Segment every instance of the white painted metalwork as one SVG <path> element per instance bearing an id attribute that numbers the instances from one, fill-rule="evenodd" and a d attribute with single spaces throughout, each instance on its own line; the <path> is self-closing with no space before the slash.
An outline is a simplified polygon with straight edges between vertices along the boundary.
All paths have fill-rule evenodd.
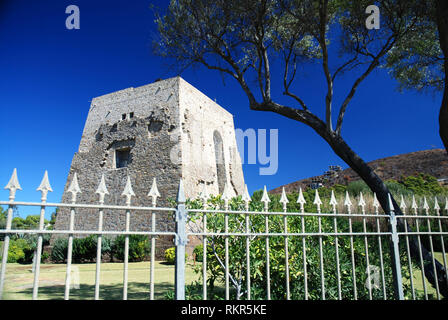
<path id="1" fill-rule="evenodd" d="M 33 290 L 33 295 L 32 299 L 37 301 L 38 293 L 38 286 L 40 270 L 41 254 L 42 251 L 43 235 L 39 233 L 38 239 L 37 248 L 35 252 L 35 260 Z M 44 203 L 46 202 L 48 193 L 53 191 L 49 182 L 48 176 L 48 172 L 45 170 L 44 176 L 37 190 L 37 191 L 41 191 L 41 202 Z M 42 231 L 44 228 L 44 221 L 45 207 L 42 206 L 40 211 L 39 226 L 39 231 Z"/>
<path id="2" fill-rule="evenodd" d="M 64 297 L 67 301 L 70 297 L 73 244 L 74 235 L 98 235 L 95 280 L 95 300 L 100 299 L 100 281 L 102 236 L 107 235 L 125 235 L 123 282 L 123 300 L 128 298 L 128 280 L 129 236 L 134 234 L 147 235 L 151 241 L 150 274 L 150 299 L 154 299 L 156 235 L 170 235 L 175 237 L 176 251 L 175 278 L 175 299 L 186 300 L 185 291 L 185 248 L 188 242 L 188 237 L 202 237 L 203 251 L 202 271 L 203 299 L 207 299 L 207 263 L 216 257 L 208 255 L 207 246 L 211 245 L 214 237 L 223 237 L 225 242 L 224 261 L 219 261 L 224 272 L 226 300 L 232 298 L 231 284 L 235 286 L 237 280 L 230 270 L 229 239 L 236 237 L 245 238 L 246 291 L 238 291 L 237 299 L 244 295 L 247 299 L 251 299 L 251 279 L 254 268 L 251 264 L 251 242 L 255 238 L 265 239 L 266 268 L 263 277 L 266 281 L 266 299 L 271 299 L 273 292 L 279 289 L 271 286 L 271 255 L 276 238 L 283 239 L 285 276 L 284 298 L 289 299 L 293 298 L 292 286 L 297 286 L 290 274 L 291 264 L 297 257 L 296 251 L 293 259 L 289 247 L 294 239 L 301 239 L 303 264 L 303 299 L 316 298 L 314 290 L 310 298 L 308 267 L 307 252 L 310 239 L 317 239 L 319 244 L 320 299 L 334 298 L 344 299 L 342 287 L 341 262 L 346 265 L 349 261 L 341 261 L 340 252 L 340 240 L 350 239 L 351 273 L 353 281 L 353 295 L 356 300 L 364 293 L 363 288 L 357 288 L 357 278 L 354 251 L 354 237 L 364 239 L 364 252 L 367 269 L 371 266 L 370 258 L 373 239 L 377 239 L 382 283 L 382 294 L 378 295 L 370 284 L 372 280 L 368 271 L 366 286 L 369 299 L 380 296 L 384 299 L 388 299 L 385 277 L 385 265 L 383 258 L 382 241 L 390 240 L 392 250 L 393 264 L 389 267 L 395 268 L 394 282 L 396 287 L 396 298 L 404 299 L 398 243 L 400 237 L 406 240 L 407 262 L 411 275 L 410 279 L 412 298 L 416 299 L 416 289 L 413 281 L 409 239 L 414 236 L 418 241 L 419 264 L 423 271 L 423 263 L 429 263 L 437 277 L 443 276 L 448 279 L 447 263 L 445 255 L 444 236 L 448 236 L 448 231 L 444 229 L 444 223 L 448 222 L 448 199 L 445 199 L 445 207 L 443 213 L 436 196 L 434 200 L 434 216 L 426 197 L 421 198 L 424 215 L 419 215 L 417 201 L 413 195 L 411 207 L 413 215 L 406 215 L 407 204 L 402 195 L 400 205 L 403 215 L 396 216 L 393 209 L 392 200 L 389 194 L 389 212 L 381 215 L 379 211 L 380 205 L 375 193 L 373 198 L 374 213 L 366 213 L 367 204 L 364 195 L 360 193 L 357 204 L 360 209 L 357 214 L 352 212 L 353 203 L 347 191 L 343 202 L 346 212 L 337 212 L 338 203 L 332 190 L 329 203 L 332 212 L 322 212 L 323 202 L 316 189 L 313 204 L 317 212 L 305 212 L 306 201 L 301 188 L 297 200 L 300 210 L 296 212 L 287 209 L 290 202 L 284 188 L 277 201 L 281 204 L 281 212 L 269 211 L 272 200 L 265 185 L 261 199 L 263 206 L 260 210 L 250 210 L 251 199 L 246 185 L 241 199 L 244 204 L 244 210 L 229 209 L 233 194 L 230 185 L 226 182 L 221 199 L 224 205 L 221 209 L 210 207 L 208 201 L 210 197 L 205 182 L 199 197 L 204 205 L 199 209 L 187 209 L 182 180 L 180 181 L 176 209 L 157 207 L 157 199 L 161 197 L 155 177 L 147 195 L 151 200 L 151 206 L 146 207 L 130 205 L 134 194 L 129 176 L 122 194 L 126 199 L 125 205 L 105 205 L 105 196 L 109 194 L 103 174 L 96 191 L 99 197 L 97 204 L 87 204 L 77 203 L 77 194 L 82 192 L 75 172 L 67 192 L 72 193 L 70 203 L 47 203 L 47 193 L 52 191 L 47 170 L 37 190 L 41 192 L 41 202 L 31 202 L 15 201 L 16 191 L 21 189 L 15 168 L 6 188 L 10 191 L 9 201 L 0 201 L 0 205 L 8 206 L 6 227 L 0 233 L 5 235 L 0 280 L 0 298 L 3 294 L 10 238 L 14 233 L 36 234 L 38 237 L 33 270 L 34 274 L 32 299 L 38 299 L 40 265 L 43 236 L 58 234 L 68 236 L 68 246 Z M 40 208 L 39 228 L 33 230 L 22 230 L 12 229 L 13 209 L 18 206 L 34 206 Z M 44 225 L 44 214 L 47 207 L 69 208 L 70 213 L 69 230 L 45 230 Z M 76 211 L 80 208 L 94 209 L 98 210 L 98 230 L 75 230 Z M 330 277 L 326 279 L 325 269 L 329 267 L 323 251 L 329 244 L 323 240 L 330 238 L 335 240 L 337 295 L 335 289 L 327 286 Z M 126 214 L 125 230 L 103 230 L 103 210 L 124 210 Z M 151 213 L 151 227 L 145 231 L 130 231 L 131 213 L 135 211 L 145 211 Z M 156 212 L 175 212 L 176 230 L 172 232 L 156 230 Z M 438 240 L 440 236 L 444 270 L 442 274 L 436 267 L 433 242 Z M 207 219 L 215 215 L 224 215 L 224 230 L 213 230 L 209 228 Z M 201 227 L 197 230 L 187 230 L 186 224 L 189 215 L 199 214 Z M 264 216 L 264 230 L 257 231 L 252 230 L 251 217 Z M 426 257 L 423 261 L 421 236 L 427 237 L 432 260 Z M 317 230 L 305 230 L 305 220 L 315 217 L 318 223 Z M 235 217 L 244 216 L 240 223 L 240 229 L 229 226 L 230 216 Z M 333 218 L 333 230 L 323 230 L 322 222 Z M 352 218 L 362 222 L 362 230 L 353 231 Z M 348 230 L 339 230 L 338 224 L 339 218 L 348 222 Z M 424 270 L 422 276 L 425 298 L 429 298 Z M 291 229 L 292 218 L 301 223 L 300 230 Z M 380 220 L 385 221 L 391 229 L 381 231 Z M 428 231 L 420 230 L 420 220 L 426 220 Z M 397 231 L 397 222 L 400 218 L 404 225 L 404 230 Z M 282 227 L 274 232 L 271 225 L 279 223 Z M 441 299 L 440 289 L 436 281 L 437 298 Z M 376 221 L 376 225 L 367 224 L 368 217 L 372 221 Z M 410 224 L 415 221 L 415 230 Z M 275 220 L 279 216 L 283 220 Z"/>

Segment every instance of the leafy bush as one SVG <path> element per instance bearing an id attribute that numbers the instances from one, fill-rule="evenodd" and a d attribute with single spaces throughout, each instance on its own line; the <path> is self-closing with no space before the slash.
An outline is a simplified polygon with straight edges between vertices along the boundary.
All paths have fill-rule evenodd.
<path id="1" fill-rule="evenodd" d="M 367 273 L 366 249 L 363 236 L 354 236 L 352 241 L 351 237 L 343 236 L 335 237 L 330 235 L 322 237 L 322 252 L 326 293 L 326 299 L 338 299 L 337 265 L 340 271 L 340 286 L 343 299 L 354 299 L 354 285 L 356 285 L 358 299 L 369 299 L 369 293 L 366 287 Z M 288 237 L 290 289 L 292 299 L 304 299 L 304 285 L 306 279 L 309 299 L 321 299 L 320 241 L 318 236 L 307 236 L 305 240 L 306 260 L 303 255 L 303 237 Z M 247 265 L 246 260 L 246 237 L 228 236 L 229 272 L 232 298 L 245 298 L 246 286 Z M 266 237 L 259 236 L 250 238 L 249 256 L 250 260 L 251 299 L 266 299 Z M 285 259 L 285 237 L 272 235 L 269 239 L 270 257 L 269 255 L 271 299 L 285 299 L 286 266 Z M 213 281 L 225 282 L 224 268 L 222 264 L 225 260 L 225 236 L 207 236 L 207 276 L 210 298 L 222 297 L 214 290 Z M 376 237 L 368 240 L 369 265 L 378 266 L 384 261 L 384 280 L 388 299 L 393 298 L 393 277 L 390 262 L 390 249 L 387 237 L 382 237 L 380 243 Z M 269 223 L 269 232 L 274 233 L 284 232 L 283 216 L 249 215 L 251 233 L 265 233 L 266 216 Z M 323 232 L 334 232 L 334 218 L 307 216 L 303 222 L 307 233 L 317 233 L 320 227 Z M 219 214 L 207 213 L 207 227 L 210 232 L 223 232 L 225 224 L 225 215 Z M 228 226 L 230 232 L 244 232 L 246 216 L 242 215 L 229 215 Z M 288 216 L 288 228 L 290 232 L 302 232 L 302 218 L 298 216 Z M 249 207 L 249 211 L 261 211 L 265 205 L 260 202 L 261 192 L 255 192 Z M 280 195 L 270 195 L 269 211 L 279 211 L 283 207 L 279 202 Z M 316 211 L 312 204 L 315 190 L 303 192 L 307 203 L 306 213 Z M 335 218 L 339 232 L 349 231 L 349 221 L 346 217 Z M 407 264 L 402 263 L 402 273 L 404 280 L 404 291 L 409 295 L 409 272 Z M 223 202 L 219 196 L 211 198 L 208 202 L 208 208 L 222 208 Z M 230 210 L 241 210 L 244 205 L 240 197 L 230 200 Z M 202 200 L 187 200 L 187 207 L 197 209 L 202 208 Z M 297 212 L 296 194 L 289 199 L 288 211 Z M 363 232 L 363 223 L 352 221 L 353 232 Z M 382 290 L 372 289 L 373 299 L 382 299 Z M 203 213 L 199 213 L 191 219 L 200 225 Z M 402 261 L 406 261 L 406 250 L 402 247 L 400 251 Z M 202 255 L 202 246 L 197 246 L 195 250 L 199 259 Z M 202 265 L 198 264 L 194 270 L 202 277 Z M 356 278 L 354 278 L 352 270 L 352 251 Z M 367 232 L 371 231 L 376 226 L 367 225 Z M 380 259 L 379 248 L 381 242 L 382 260 Z M 305 279 L 304 266 L 306 264 L 307 271 Z M 339 252 L 336 256 L 336 246 Z M 339 257 L 338 264 L 335 256 Z M 331 193 L 327 189 L 324 193 Z M 380 288 L 382 284 L 380 277 Z"/>
<path id="2" fill-rule="evenodd" d="M 175 252 L 175 247 L 171 247 L 171 248 L 166 249 L 164 254 L 166 262 L 170 264 L 174 264 L 176 259 Z"/>
<path id="3" fill-rule="evenodd" d="M 130 235 L 129 238 L 129 258 L 128 256 L 129 261 L 135 262 L 139 261 L 143 261 L 150 252 L 150 242 L 148 236 L 142 235 Z M 120 235 L 115 238 L 112 247 L 112 253 L 114 257 L 120 260 L 124 260 L 125 241 L 126 235 Z"/>
<path id="4" fill-rule="evenodd" d="M 358 195 L 362 192 L 364 194 L 370 192 L 370 189 L 364 181 L 360 180 L 356 181 L 354 181 L 349 183 L 347 186 L 346 190 L 352 195 Z"/>
<path id="5" fill-rule="evenodd" d="M 175 247 L 171 247 L 171 248 L 166 249 L 164 254 L 165 258 L 165 261 L 169 264 L 174 264 L 176 261 L 176 249 Z M 185 257 L 186 261 L 188 259 L 188 255 L 186 252 Z"/>
<path id="6" fill-rule="evenodd" d="M 54 241 L 50 257 L 53 262 L 63 262 L 66 260 L 67 256 L 68 240 L 64 238 L 58 238 Z"/>
<path id="7" fill-rule="evenodd" d="M 12 237 L 9 244 L 8 257 L 8 263 L 12 263 L 29 264 L 33 262 L 34 254 L 35 248 L 36 250 L 36 245 L 27 238 L 16 238 Z"/>
<path id="8" fill-rule="evenodd" d="M 9 244 L 8 258 L 7 262 L 10 263 L 18 263 L 19 261 L 23 261 L 25 257 L 25 254 L 24 250 L 25 250 L 30 247 L 29 246 L 26 240 L 22 239 L 19 239 L 15 240 L 11 240 Z"/>
<path id="9" fill-rule="evenodd" d="M 198 245 L 194 248 L 193 253 L 196 262 L 202 262 L 203 260 L 203 245 L 201 244 L 199 245 Z"/>
<path id="10" fill-rule="evenodd" d="M 430 194 L 433 195 L 448 194 L 448 188 L 442 186 L 438 183 L 436 178 L 432 176 L 424 174 L 419 174 L 415 176 L 409 176 L 402 179 L 401 184 L 405 186 L 407 189 L 416 194 L 422 195 L 426 195 Z"/>
<path id="11" fill-rule="evenodd" d="M 95 261 L 97 252 L 97 235 L 92 235 L 85 238 L 73 238 L 72 258 L 74 262 L 78 263 Z M 54 243 L 51 253 L 51 260 L 54 262 L 65 262 L 67 258 L 68 246 L 68 238 L 57 238 Z M 102 237 L 102 243 L 101 250 L 102 254 L 107 253 L 111 251 L 111 242 L 110 238 Z"/>

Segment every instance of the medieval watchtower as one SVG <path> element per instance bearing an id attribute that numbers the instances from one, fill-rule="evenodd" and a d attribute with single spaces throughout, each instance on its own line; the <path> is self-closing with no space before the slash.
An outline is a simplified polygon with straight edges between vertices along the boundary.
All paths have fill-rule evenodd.
<path id="1" fill-rule="evenodd" d="M 73 158 L 61 202 L 70 202 L 71 195 L 67 190 L 75 172 L 82 192 L 77 195 L 77 202 L 97 204 L 99 195 L 95 193 L 103 173 L 109 193 L 105 198 L 105 204 L 125 205 L 125 198 L 121 195 L 129 175 L 135 195 L 132 199 L 132 206 L 151 206 L 151 200 L 147 195 L 155 177 L 161 195 L 158 205 L 166 206 L 168 197 L 175 199 L 180 178 L 183 179 L 186 197 L 195 198 L 206 183 L 208 192 L 215 194 L 222 193 L 226 181 L 236 195 L 244 193 L 244 181 L 240 157 L 237 148 L 232 115 L 180 77 L 175 77 L 136 88 L 129 88 L 95 98 L 92 101 L 78 150 Z M 86 209 L 76 211 L 75 230 L 95 230 L 98 225 L 98 216 L 94 211 Z M 125 214 L 117 211 L 104 212 L 104 230 L 124 230 Z M 130 230 L 150 230 L 150 213 L 137 212 L 131 216 Z M 172 217 L 161 214 L 157 221 L 157 230 L 164 231 L 172 229 L 174 225 Z M 61 210 L 57 216 L 55 229 L 68 229 L 69 215 L 68 210 Z"/>

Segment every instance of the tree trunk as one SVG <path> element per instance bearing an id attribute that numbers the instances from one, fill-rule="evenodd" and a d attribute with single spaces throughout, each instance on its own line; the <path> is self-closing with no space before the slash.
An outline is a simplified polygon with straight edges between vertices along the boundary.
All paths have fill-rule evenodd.
<path id="1" fill-rule="evenodd" d="M 445 82 L 444 93 L 442 102 L 439 114 L 439 133 L 442 140 L 444 144 L 446 150 L 448 153 L 448 0 L 436 0 L 436 4 L 437 8 L 436 13 L 437 23 L 439 34 L 439 39 L 441 48 L 444 55 L 445 63 L 444 62 L 445 70 Z"/>
<path id="2" fill-rule="evenodd" d="M 364 181 L 372 191 L 376 193 L 378 201 L 386 213 L 390 212 L 388 197 L 390 192 L 384 183 L 367 163 L 362 160 L 347 144 L 341 137 L 333 133 L 326 131 L 324 132 L 318 132 L 329 144 L 335 153 L 351 167 Z M 432 262 L 433 256 L 427 249 L 421 246 L 425 276 L 430 283 L 435 287 L 435 281 L 437 281 L 441 295 L 448 299 L 448 290 L 445 267 L 435 259 L 436 270 L 438 277 L 435 277 Z M 410 252 L 411 256 L 416 262 L 420 262 L 420 260 L 418 240 L 416 236 L 409 236 Z M 405 232 L 406 219 L 397 219 L 397 231 Z M 399 216 L 403 214 L 399 206 L 391 195 L 393 205 L 395 214 Z M 392 267 L 396 263 L 392 258 Z"/>
<path id="3" fill-rule="evenodd" d="M 310 127 L 329 144 L 333 151 L 358 174 L 361 178 L 377 196 L 378 200 L 385 213 L 390 214 L 388 196 L 390 192 L 384 183 L 367 163 L 362 160 L 348 145 L 341 136 L 332 131 L 328 130 L 327 125 L 320 119 L 308 111 L 303 111 L 277 104 L 271 101 L 260 104 L 256 103 L 254 97 L 249 95 L 249 105 L 252 110 L 273 112 L 302 123 L 306 124 Z M 433 256 L 427 249 L 421 246 L 425 277 L 435 287 L 436 280 L 438 283 L 439 293 L 448 299 L 448 294 L 447 275 L 444 267 L 435 258 L 436 272 L 439 277 L 435 277 L 432 265 Z M 411 256 L 416 262 L 420 262 L 418 239 L 415 235 L 409 236 L 410 252 Z M 403 232 L 406 230 L 406 219 L 401 219 L 397 218 L 397 230 Z M 393 205 L 395 214 L 399 216 L 403 214 L 399 206 L 391 194 L 391 198 Z M 392 258 L 391 263 L 395 274 L 395 262 Z"/>

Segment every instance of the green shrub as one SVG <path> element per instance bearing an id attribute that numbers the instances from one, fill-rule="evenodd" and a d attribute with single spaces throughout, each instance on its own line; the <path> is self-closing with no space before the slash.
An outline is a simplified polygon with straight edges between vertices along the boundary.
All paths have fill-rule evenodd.
<path id="1" fill-rule="evenodd" d="M 97 235 L 93 235 L 83 238 L 74 238 L 73 241 L 72 256 L 72 260 L 77 263 L 87 262 L 91 262 L 96 260 L 97 248 Z M 68 245 L 68 239 L 64 238 L 57 238 L 54 243 L 51 254 L 51 260 L 54 262 L 62 262 L 66 261 L 67 257 Z M 102 237 L 102 243 L 101 250 L 102 254 L 107 253 L 111 251 L 111 240 L 106 237 Z"/>
<path id="2" fill-rule="evenodd" d="M 172 247 L 165 250 L 165 258 L 166 262 L 170 264 L 174 264 L 175 262 L 176 257 L 175 254 L 175 247 Z"/>
<path id="3" fill-rule="evenodd" d="M 24 264 L 31 263 L 33 258 L 33 254 L 34 250 L 30 245 L 27 240 L 23 239 L 18 239 L 14 240 L 11 240 L 9 245 L 8 258 L 8 263 L 20 263 Z"/>
<path id="4" fill-rule="evenodd" d="M 150 242 L 148 236 L 142 235 L 129 235 L 129 254 L 128 261 L 134 262 L 143 261 L 150 252 Z M 112 252 L 113 256 L 119 260 L 124 260 L 125 238 L 127 237 L 124 235 L 120 235 L 116 237 L 112 246 Z"/>
<path id="5" fill-rule="evenodd" d="M 403 178 L 401 183 L 408 189 L 412 191 L 413 193 L 421 195 L 426 195 L 430 194 L 433 195 L 439 194 L 438 195 L 444 194 L 445 196 L 448 192 L 448 188 L 439 185 L 436 178 L 430 175 L 423 174 L 419 174 L 415 176 L 410 176 Z"/>
<path id="6" fill-rule="evenodd" d="M 347 186 L 346 190 L 352 195 L 358 196 L 362 191 L 363 194 L 370 193 L 370 189 L 364 181 L 360 180 L 356 181 L 354 181 L 349 183 Z"/>
<path id="7" fill-rule="evenodd" d="M 174 247 L 172 247 L 165 250 L 165 261 L 170 264 L 174 264 L 176 261 L 176 248 Z M 188 259 L 188 255 L 186 252 L 185 257 L 186 261 Z"/>
<path id="8" fill-rule="evenodd" d="M 67 258 L 68 240 L 64 238 L 57 238 L 54 242 L 50 257 L 53 262 L 59 262 L 63 263 L 66 259 Z"/>
<path id="9" fill-rule="evenodd" d="M 193 252 L 194 258 L 195 256 L 195 261 L 200 262 L 204 261 L 203 260 L 203 245 L 201 244 L 199 245 L 198 245 L 194 248 Z"/>

